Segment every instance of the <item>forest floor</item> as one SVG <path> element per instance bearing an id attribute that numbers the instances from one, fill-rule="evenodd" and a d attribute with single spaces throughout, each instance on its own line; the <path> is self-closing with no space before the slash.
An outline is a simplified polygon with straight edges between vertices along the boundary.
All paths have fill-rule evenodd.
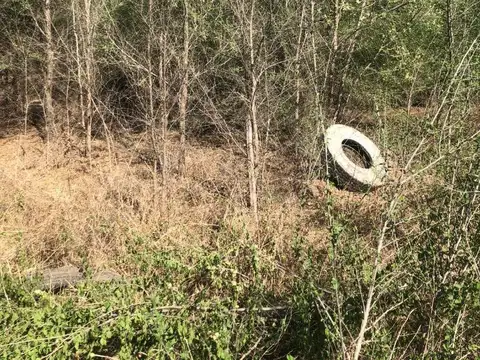
<path id="1" fill-rule="evenodd" d="M 324 247 L 328 241 L 329 227 L 326 215 L 325 180 L 315 180 L 307 183 L 299 180 L 298 169 L 288 158 L 278 153 L 268 153 L 264 155 L 260 185 L 260 226 L 255 229 L 248 207 L 248 177 L 245 167 L 245 158 L 238 149 L 231 147 L 214 147 L 199 143 L 190 143 L 187 148 L 186 173 L 183 178 L 179 177 L 176 170 L 179 147 L 177 134 L 170 134 L 168 146 L 169 158 L 168 177 L 165 189 L 161 185 L 161 171 L 154 172 L 154 157 L 149 148 L 147 135 L 132 136 L 121 142 L 94 140 L 91 164 L 83 154 L 83 145 L 81 139 L 74 137 L 44 144 L 35 130 L 7 135 L 0 139 L 0 263 L 7 266 L 13 274 L 68 264 L 77 265 L 86 262 L 93 268 L 111 268 L 125 275 L 129 272 L 115 261 L 126 251 L 130 240 L 137 237 L 148 237 L 152 245 L 159 249 L 191 247 L 216 247 L 219 232 L 226 229 L 235 233 L 239 242 L 252 242 L 276 257 L 296 237 L 302 237 L 315 247 Z M 379 221 L 385 190 L 364 194 L 353 193 L 330 187 L 334 207 L 346 217 L 354 221 L 361 234 L 367 235 Z"/>

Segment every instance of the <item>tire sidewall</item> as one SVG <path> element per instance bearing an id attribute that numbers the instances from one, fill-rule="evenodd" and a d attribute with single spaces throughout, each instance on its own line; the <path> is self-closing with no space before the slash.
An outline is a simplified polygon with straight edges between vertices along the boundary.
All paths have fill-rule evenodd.
<path id="1" fill-rule="evenodd" d="M 378 147 L 366 136 L 359 131 L 351 127 L 344 125 L 336 124 L 331 126 L 326 130 L 325 139 L 326 150 L 330 165 L 337 178 L 341 185 L 358 190 L 378 187 L 383 185 L 386 176 L 385 161 Z M 371 162 L 371 166 L 366 168 L 356 165 L 353 161 L 348 158 L 343 149 L 343 144 L 346 139 L 355 142 L 360 145 L 370 158 Z"/>

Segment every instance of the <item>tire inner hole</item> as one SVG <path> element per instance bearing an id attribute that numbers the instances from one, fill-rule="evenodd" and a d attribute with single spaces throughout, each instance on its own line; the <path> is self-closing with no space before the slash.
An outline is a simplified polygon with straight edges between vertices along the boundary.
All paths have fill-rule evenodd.
<path id="1" fill-rule="evenodd" d="M 356 165 L 360 167 L 368 169 L 372 167 L 372 158 L 362 145 L 355 141 L 350 139 L 346 139 L 342 141 L 342 149 L 348 158 Z"/>

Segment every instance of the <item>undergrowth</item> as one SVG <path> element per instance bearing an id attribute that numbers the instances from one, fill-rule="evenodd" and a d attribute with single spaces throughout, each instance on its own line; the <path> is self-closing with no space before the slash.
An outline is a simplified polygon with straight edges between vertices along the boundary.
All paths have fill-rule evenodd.
<path id="1" fill-rule="evenodd" d="M 16 278 L 6 275 L 2 276 L 2 295 L 0 301 L 0 324 L 5 331 L 0 341 L 0 355 L 4 359 L 28 358 L 37 359 L 96 358 L 117 356 L 121 359 L 143 358 L 208 359 L 258 358 L 262 357 L 281 358 L 298 354 L 313 358 L 319 354 L 319 339 L 325 337 L 325 328 L 318 317 L 310 315 L 315 306 L 307 288 L 296 285 L 299 279 L 293 279 L 278 292 L 266 285 L 265 279 L 274 275 L 276 267 L 262 260 L 255 246 L 238 246 L 226 252 L 200 250 L 183 255 L 172 251 L 156 251 L 148 246 L 148 239 L 137 238 L 133 241 L 128 256 L 118 260 L 118 266 L 129 266 L 133 276 L 123 281 L 103 284 L 87 281 L 74 288 L 64 290 L 56 294 L 39 290 L 38 282 Z"/>
<path id="2" fill-rule="evenodd" d="M 90 358 L 131 359 L 342 359 L 351 351 L 362 321 L 366 290 L 372 281 L 372 247 L 368 247 L 348 218 L 335 216 L 330 229 L 330 245 L 325 249 L 316 249 L 300 236 L 292 239 L 290 248 L 277 259 L 251 243 L 236 242 L 235 234 L 230 232 L 231 240 L 221 239 L 216 247 L 176 251 L 158 250 L 150 238 L 133 236 L 128 243 L 126 255 L 116 259 L 116 266 L 130 276 L 108 283 L 96 283 L 90 279 L 94 270 L 85 265 L 86 281 L 56 293 L 40 290 L 40 279 L 27 280 L 2 271 L 0 303 L 0 325 L 4 330 L 0 343 L 0 359 L 86 359 Z M 370 315 L 372 319 L 365 341 L 365 358 L 386 359 L 408 358 L 415 359 L 479 359 L 477 314 L 480 309 L 480 284 L 477 271 L 471 265 L 479 244 L 470 243 L 468 248 L 454 241 L 455 233 L 444 222 L 426 232 L 403 239 L 399 238 L 395 254 L 385 261 L 376 278 L 375 307 Z M 426 225 L 438 222 L 439 212 L 431 210 L 422 221 Z M 468 206 L 468 200 L 460 196 L 457 200 Z M 451 222 L 463 221 L 459 213 Z M 440 209 L 442 200 L 438 199 L 436 204 Z"/>

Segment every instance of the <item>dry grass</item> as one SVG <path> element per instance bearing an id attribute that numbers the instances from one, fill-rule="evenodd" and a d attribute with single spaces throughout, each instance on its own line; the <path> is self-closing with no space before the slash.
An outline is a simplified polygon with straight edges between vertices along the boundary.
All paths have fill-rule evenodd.
<path id="1" fill-rule="evenodd" d="M 128 243 L 137 236 L 148 238 L 150 245 L 159 249 L 171 249 L 199 247 L 222 249 L 222 233 L 233 234 L 239 243 L 254 242 L 266 257 L 279 258 L 295 236 L 301 236 L 317 248 L 325 248 L 329 240 L 329 232 L 325 214 L 327 201 L 324 181 L 318 180 L 304 186 L 296 175 L 297 167 L 281 154 L 266 154 L 261 183 L 260 226 L 256 231 L 247 206 L 248 179 L 243 155 L 234 148 L 213 147 L 192 143 L 187 148 L 187 171 L 184 178 L 177 176 L 178 136 L 174 134 L 169 135 L 169 177 L 164 205 L 159 173 L 153 173 L 153 157 L 146 135 L 123 139 L 122 144 L 98 140 L 94 141 L 92 166 L 82 155 L 82 144 L 79 138 L 51 142 L 47 147 L 33 131 L 0 139 L 0 264 L 9 267 L 12 273 L 21 273 L 28 270 L 67 264 L 78 265 L 86 260 L 94 268 L 113 268 L 121 272 L 115 260 L 128 251 Z M 368 241 L 379 227 L 388 196 L 389 186 L 369 194 L 358 194 L 331 188 L 330 192 L 335 212 L 355 225 L 359 235 Z M 311 189 L 308 195 L 303 195 L 302 187 Z"/>
<path id="2" fill-rule="evenodd" d="M 232 149 L 207 147 L 193 144 L 188 147 L 187 172 L 183 179 L 176 175 L 177 137 L 173 134 L 169 141 L 170 166 L 165 205 L 161 204 L 160 174 L 154 174 L 146 137 L 131 138 L 127 144 L 110 146 L 105 141 L 97 140 L 94 145 L 92 166 L 81 154 L 82 143 L 74 137 L 68 141 L 52 142 L 46 147 L 34 132 L 5 138 L 0 140 L 0 159 L 2 166 L 0 173 L 0 247 L 0 262 L 16 273 L 32 267 L 37 268 L 68 263 L 77 265 L 86 259 L 93 267 L 115 267 L 115 259 L 127 251 L 127 243 L 135 236 L 148 237 L 154 246 L 165 249 L 197 246 L 218 246 L 218 232 L 226 230 L 235 233 L 239 241 L 256 241 L 259 246 L 274 252 L 279 251 L 299 229 L 314 228 L 308 221 L 308 212 L 302 211 L 299 198 L 295 193 L 286 189 L 294 181 L 289 169 L 274 166 L 265 168 L 262 185 L 261 228 L 255 233 L 247 205 L 247 178 L 243 156 Z"/>

